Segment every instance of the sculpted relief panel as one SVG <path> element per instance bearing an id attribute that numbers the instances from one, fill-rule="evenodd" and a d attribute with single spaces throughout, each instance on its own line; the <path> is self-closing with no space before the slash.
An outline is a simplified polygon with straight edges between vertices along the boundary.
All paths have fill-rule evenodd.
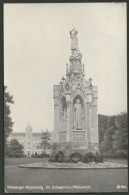
<path id="1" fill-rule="evenodd" d="M 85 132 L 73 132 L 73 141 L 76 142 L 85 142 Z"/>

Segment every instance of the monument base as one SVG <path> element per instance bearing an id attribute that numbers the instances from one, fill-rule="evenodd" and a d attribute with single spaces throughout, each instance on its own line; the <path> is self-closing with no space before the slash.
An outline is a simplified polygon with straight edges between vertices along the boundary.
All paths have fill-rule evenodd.
<path id="1" fill-rule="evenodd" d="M 106 161 L 102 163 L 66 163 L 50 162 L 45 162 L 35 163 L 19 165 L 20 168 L 29 168 L 33 169 L 31 168 L 38 169 L 66 169 L 64 170 L 69 169 L 75 169 L 73 170 L 80 169 L 123 169 L 128 168 L 128 165 L 126 164 L 122 164 L 118 162 L 119 163 L 107 162 Z"/>
<path id="2" fill-rule="evenodd" d="M 70 143 L 66 142 L 68 143 L 54 143 L 53 148 L 52 154 L 56 155 L 57 154 L 60 152 L 62 152 L 64 154 L 64 158 L 66 155 L 68 159 L 70 155 L 74 153 L 87 154 L 85 153 L 93 152 L 91 153 L 96 154 L 97 151 L 99 154 L 99 144 L 97 143 L 92 143 L 88 142 L 90 143 L 76 142 L 68 142 Z"/>

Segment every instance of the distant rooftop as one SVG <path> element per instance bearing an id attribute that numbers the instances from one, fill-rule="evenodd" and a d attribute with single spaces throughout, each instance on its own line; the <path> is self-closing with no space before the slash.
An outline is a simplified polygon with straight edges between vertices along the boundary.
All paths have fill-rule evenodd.
<path id="1" fill-rule="evenodd" d="M 13 136 L 25 136 L 25 133 L 23 132 L 14 132 L 10 135 Z M 40 132 L 35 132 L 33 133 L 32 131 L 32 135 L 35 136 L 42 136 L 42 133 Z M 51 131 L 50 133 L 52 133 Z"/>
<path id="2" fill-rule="evenodd" d="M 13 136 L 25 136 L 25 133 L 23 132 L 14 132 L 10 135 Z"/>
<path id="3" fill-rule="evenodd" d="M 29 122 L 26 128 L 25 127 L 25 132 L 14 132 L 9 136 L 25 136 L 26 133 L 32 133 L 33 136 L 42 136 L 42 132 L 32 132 L 32 128 Z M 50 133 L 52 134 L 54 132 L 51 131 Z"/>
<path id="4" fill-rule="evenodd" d="M 27 131 L 25 132 L 32 132 L 32 128 L 30 124 L 28 124 L 25 130 Z"/>

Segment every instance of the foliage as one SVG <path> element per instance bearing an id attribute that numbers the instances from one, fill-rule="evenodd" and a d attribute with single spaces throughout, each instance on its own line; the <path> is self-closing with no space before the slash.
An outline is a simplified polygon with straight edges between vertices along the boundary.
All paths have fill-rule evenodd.
<path id="1" fill-rule="evenodd" d="M 104 139 L 101 143 L 101 147 L 102 151 L 109 153 L 111 153 L 113 151 L 113 147 L 112 142 L 113 144 L 113 139 L 112 135 L 114 134 L 114 129 L 112 125 L 111 127 L 109 127 L 106 131 L 104 135 Z"/>
<path id="2" fill-rule="evenodd" d="M 100 115 L 99 113 L 98 117 L 98 121 L 99 133 L 99 142 L 101 143 L 103 140 L 103 136 L 105 132 L 105 131 L 107 128 L 108 116 L 104 115 Z"/>
<path id="3" fill-rule="evenodd" d="M 128 155 L 128 120 L 127 113 L 124 112 L 122 113 L 116 117 L 115 122 L 116 125 L 118 129 L 115 133 L 114 139 L 113 146 L 115 150 L 116 154 L 126 156 Z"/>
<path id="4" fill-rule="evenodd" d="M 90 153 L 87 153 L 83 155 L 82 156 L 82 162 L 86 163 L 90 162 L 94 162 L 95 160 L 95 156 L 92 152 L 88 152 Z"/>
<path id="5" fill-rule="evenodd" d="M 127 156 L 128 140 L 128 126 L 127 117 L 127 113 L 124 112 L 116 116 L 111 116 L 99 115 L 98 119 L 99 129 L 99 133 L 100 149 L 103 153 L 104 155 L 109 156 Z"/>
<path id="6" fill-rule="evenodd" d="M 64 153 L 60 151 L 56 154 L 56 156 L 55 157 L 57 162 L 63 162 L 64 158 Z"/>
<path id="7" fill-rule="evenodd" d="M 97 151 L 96 153 L 95 158 L 95 163 L 103 162 L 104 161 L 102 153 L 100 155 Z"/>
<path id="8" fill-rule="evenodd" d="M 9 148 L 8 157 L 18 157 L 16 158 L 20 157 L 24 157 L 23 147 L 16 139 L 12 139 L 9 144 Z"/>
<path id="9" fill-rule="evenodd" d="M 113 152 L 113 144 L 112 146 L 113 138 L 114 130 L 116 129 L 115 122 L 115 117 L 113 116 L 111 116 L 107 118 L 106 123 L 107 121 L 106 128 L 107 126 L 106 130 L 103 135 L 103 139 L 100 145 L 101 147 L 101 151 L 103 151 L 105 153 L 109 154 Z"/>
<path id="10" fill-rule="evenodd" d="M 75 153 L 71 154 L 70 158 L 71 162 L 77 163 L 82 161 L 82 155 L 79 153 Z"/>
<path id="11" fill-rule="evenodd" d="M 42 131 L 42 138 L 41 136 L 42 142 L 41 140 L 41 145 L 44 149 L 46 154 L 46 150 L 49 149 L 50 149 L 51 145 L 51 134 L 47 129 L 46 131 Z"/>
<path id="12" fill-rule="evenodd" d="M 56 155 L 55 154 L 51 154 L 49 158 L 49 162 L 56 162 L 57 160 L 56 159 Z"/>
<path id="13" fill-rule="evenodd" d="M 14 97 L 10 95 L 9 92 L 6 91 L 7 87 L 8 86 L 4 86 L 4 142 L 5 154 L 6 156 L 9 152 L 8 149 L 9 151 L 8 143 L 7 139 L 12 132 L 13 130 L 12 131 L 13 124 L 12 119 L 10 115 L 11 115 L 10 106 L 9 104 L 13 104 L 14 103 L 13 98 Z"/>
<path id="14" fill-rule="evenodd" d="M 50 155 L 43 152 L 40 154 L 36 153 L 31 155 L 32 158 L 38 158 L 49 157 Z"/>

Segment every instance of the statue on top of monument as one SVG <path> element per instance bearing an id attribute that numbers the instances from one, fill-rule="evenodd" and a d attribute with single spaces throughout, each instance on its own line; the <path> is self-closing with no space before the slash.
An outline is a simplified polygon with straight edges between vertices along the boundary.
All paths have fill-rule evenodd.
<path id="1" fill-rule="evenodd" d="M 71 42 L 71 46 L 72 54 L 78 53 L 76 52 L 79 51 L 78 46 L 78 38 L 77 37 L 78 31 L 74 29 L 74 26 L 73 28 L 70 32 L 70 37 L 72 41 Z"/>

